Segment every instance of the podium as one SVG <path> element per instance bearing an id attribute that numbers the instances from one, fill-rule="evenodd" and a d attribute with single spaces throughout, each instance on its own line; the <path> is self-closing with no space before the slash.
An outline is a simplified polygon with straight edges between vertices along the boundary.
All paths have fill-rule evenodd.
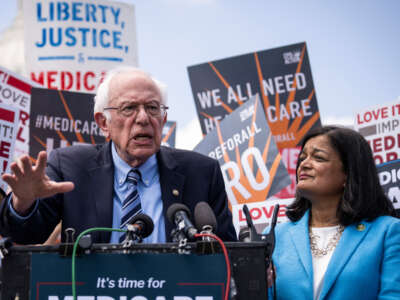
<path id="1" fill-rule="evenodd" d="M 210 300 L 223 299 L 226 287 L 226 263 L 219 244 L 212 242 L 199 241 L 201 242 L 189 243 L 182 247 L 175 243 L 157 244 L 136 244 L 124 249 L 121 245 L 107 244 L 93 244 L 89 248 L 80 250 L 75 260 L 76 292 L 78 300 Z M 13 246 L 8 249 L 8 253 L 2 261 L 3 282 L 1 300 L 72 300 L 72 285 L 71 276 L 72 272 L 71 245 L 61 244 L 56 246 Z M 267 268 L 270 251 L 266 242 L 229 242 L 225 244 L 229 256 L 231 269 L 230 294 L 232 300 L 267 299 Z"/>

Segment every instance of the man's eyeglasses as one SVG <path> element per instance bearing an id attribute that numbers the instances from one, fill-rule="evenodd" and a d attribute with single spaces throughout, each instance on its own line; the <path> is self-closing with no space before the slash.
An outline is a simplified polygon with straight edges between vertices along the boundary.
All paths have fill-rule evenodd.
<path id="1" fill-rule="evenodd" d="M 145 112 L 149 115 L 154 117 L 158 117 L 162 115 L 165 115 L 166 112 L 169 107 L 162 104 L 159 104 L 155 102 L 154 103 L 152 102 L 153 103 L 141 104 L 124 104 L 118 107 L 107 107 L 102 110 L 117 110 L 120 115 L 127 117 L 129 117 L 137 114 L 141 106 L 143 105 Z"/>

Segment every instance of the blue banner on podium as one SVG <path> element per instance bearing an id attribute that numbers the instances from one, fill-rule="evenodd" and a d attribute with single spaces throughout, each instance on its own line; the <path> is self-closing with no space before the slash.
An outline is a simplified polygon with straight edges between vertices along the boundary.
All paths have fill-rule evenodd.
<path id="1" fill-rule="evenodd" d="M 226 283 L 226 265 L 222 254 L 204 255 L 163 253 L 151 254 L 137 253 L 133 254 L 99 253 L 94 253 L 76 258 L 76 292 L 78 300 L 192 300 L 210 300 L 223 299 Z M 71 271 L 71 258 L 66 258 L 54 253 L 33 253 L 31 263 L 31 284 L 30 299 L 43 300 L 72 300 Z"/>

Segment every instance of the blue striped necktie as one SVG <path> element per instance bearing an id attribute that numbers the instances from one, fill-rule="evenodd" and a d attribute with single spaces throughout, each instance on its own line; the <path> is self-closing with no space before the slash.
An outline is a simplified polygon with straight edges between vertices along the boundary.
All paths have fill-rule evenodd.
<path id="1" fill-rule="evenodd" d="M 130 192 L 126 198 L 122 203 L 120 229 L 126 229 L 126 225 L 129 224 L 136 214 L 140 213 L 142 210 L 140 198 L 137 188 L 138 181 L 139 181 L 141 176 L 139 170 L 133 169 L 127 174 L 127 181 L 130 186 L 129 188 Z M 124 233 L 120 236 L 119 240 L 120 244 L 125 238 L 127 233 Z"/>

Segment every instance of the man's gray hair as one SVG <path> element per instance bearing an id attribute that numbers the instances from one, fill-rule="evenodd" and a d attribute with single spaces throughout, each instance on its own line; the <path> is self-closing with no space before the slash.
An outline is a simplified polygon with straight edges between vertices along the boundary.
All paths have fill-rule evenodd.
<path id="1" fill-rule="evenodd" d="M 94 98 L 94 113 L 103 112 L 108 120 L 111 118 L 110 112 L 103 109 L 109 105 L 109 86 L 112 79 L 117 75 L 123 73 L 129 73 L 133 72 L 143 74 L 144 76 L 148 77 L 153 81 L 160 91 L 161 97 L 161 104 L 167 105 L 167 87 L 165 84 L 153 77 L 148 73 L 138 68 L 130 66 L 118 66 L 108 72 L 104 79 L 98 88 L 96 94 Z"/>

